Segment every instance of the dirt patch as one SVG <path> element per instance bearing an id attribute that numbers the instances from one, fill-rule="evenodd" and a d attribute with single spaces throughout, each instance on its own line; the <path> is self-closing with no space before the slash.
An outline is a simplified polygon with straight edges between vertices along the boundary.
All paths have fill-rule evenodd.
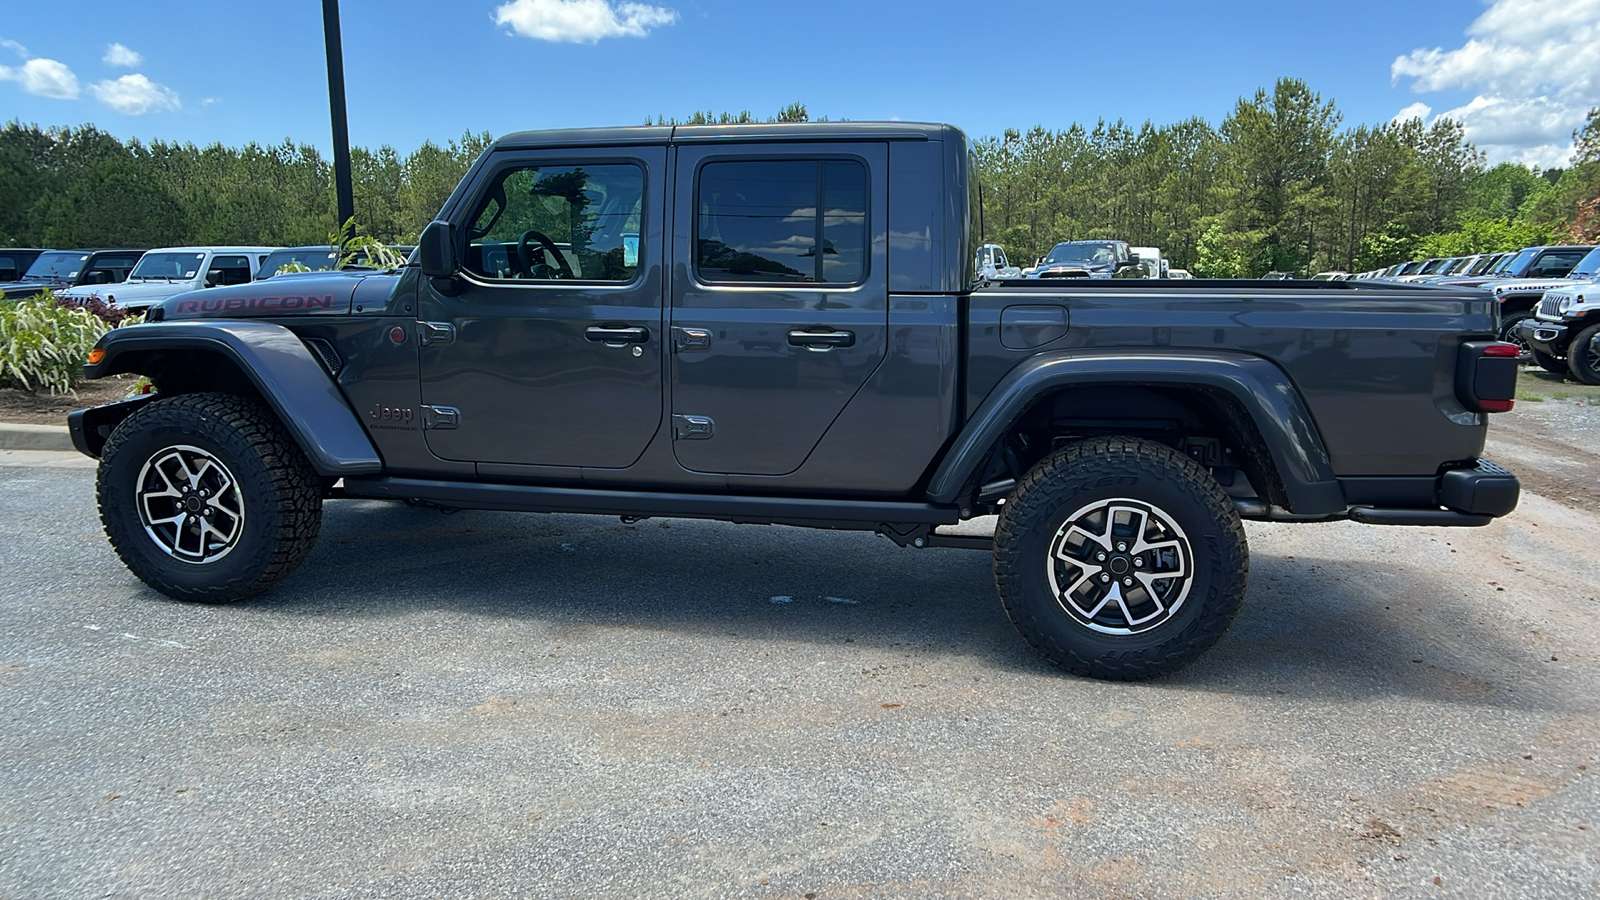
<path id="1" fill-rule="evenodd" d="M 110 378 L 86 382 L 76 388 L 76 394 L 51 394 L 44 390 L 36 393 L 0 387 L 0 422 L 53 425 L 64 425 L 67 413 L 76 409 L 113 402 L 127 396 L 138 382 L 137 376 L 118 376 Z"/>

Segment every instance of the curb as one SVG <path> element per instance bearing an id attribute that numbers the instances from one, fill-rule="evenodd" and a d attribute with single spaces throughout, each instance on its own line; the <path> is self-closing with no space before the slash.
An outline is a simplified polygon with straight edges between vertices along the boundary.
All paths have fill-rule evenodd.
<path id="1" fill-rule="evenodd" d="M 24 424 L 14 423 L 0 423 L 0 449 L 9 450 L 37 450 L 70 451 L 75 450 L 68 429 L 64 426 Z"/>

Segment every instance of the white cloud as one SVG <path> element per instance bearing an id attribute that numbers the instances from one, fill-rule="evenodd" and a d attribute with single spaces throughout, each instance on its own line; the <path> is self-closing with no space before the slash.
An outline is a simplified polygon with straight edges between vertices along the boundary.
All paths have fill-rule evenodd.
<path id="1" fill-rule="evenodd" d="M 1430 106 L 1420 101 L 1407 106 L 1396 113 L 1392 120 L 1396 123 L 1402 123 L 1414 119 L 1420 119 L 1427 120 L 1433 111 Z"/>
<path id="2" fill-rule="evenodd" d="M 102 59 L 105 64 L 118 67 L 134 67 L 140 65 L 143 61 L 143 57 L 138 53 L 120 43 L 113 43 L 108 46 Z"/>
<path id="3" fill-rule="evenodd" d="M 40 96 L 56 99 L 74 99 L 80 95 L 79 81 L 69 67 L 58 61 L 46 58 L 36 58 L 28 60 L 19 67 L 0 66 L 0 80 L 18 81 L 24 91 Z"/>
<path id="4" fill-rule="evenodd" d="M 1565 164 L 1571 153 L 1571 132 L 1583 123 L 1588 108 L 1600 104 L 1600 0 L 1495 0 L 1466 30 L 1468 40 L 1457 49 L 1418 49 L 1392 62 L 1392 79 L 1413 78 L 1412 91 L 1419 93 L 1453 90 L 1473 91 L 1477 95 L 1467 104 L 1439 114 L 1462 122 L 1467 137 L 1487 153 L 1491 162 L 1508 160 L 1548 166 Z M 1407 107 L 1400 116 L 1427 106 L 1418 103 Z"/>
<path id="5" fill-rule="evenodd" d="M 117 79 L 98 82 L 89 87 L 95 97 L 117 112 L 128 115 L 138 115 L 158 111 L 180 109 L 181 103 L 178 94 L 162 85 L 152 82 L 145 75 L 136 73 L 123 76 Z"/>
<path id="6" fill-rule="evenodd" d="M 29 52 L 25 46 L 15 41 L 7 39 L 0 38 L 0 46 L 13 51 L 25 60 L 29 57 Z"/>
<path id="7" fill-rule="evenodd" d="M 645 37 L 651 29 L 674 23 L 678 17 L 676 10 L 634 2 L 613 3 L 608 0 L 512 0 L 495 8 L 496 25 L 508 25 L 517 34 L 536 39 L 559 42 L 590 43 L 609 37 Z"/>

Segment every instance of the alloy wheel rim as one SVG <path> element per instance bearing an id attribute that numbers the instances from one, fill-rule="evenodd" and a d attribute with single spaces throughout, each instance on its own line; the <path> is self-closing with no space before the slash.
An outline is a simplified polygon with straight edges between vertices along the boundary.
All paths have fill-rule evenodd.
<path id="1" fill-rule="evenodd" d="M 1167 512 L 1151 504 L 1127 498 L 1113 498 L 1086 505 L 1067 517 L 1049 544 L 1046 563 L 1050 587 L 1061 608 L 1081 626 L 1104 634 L 1131 635 L 1157 628 L 1177 614 L 1191 590 L 1194 575 L 1193 554 L 1188 537 Z"/>
<path id="2" fill-rule="evenodd" d="M 138 515 L 146 533 L 160 550 L 175 559 L 194 564 L 212 564 L 228 555 L 237 544 L 245 523 L 244 499 L 233 474 L 221 461 L 205 450 L 188 444 L 163 448 L 148 459 L 139 472 L 136 491 Z"/>

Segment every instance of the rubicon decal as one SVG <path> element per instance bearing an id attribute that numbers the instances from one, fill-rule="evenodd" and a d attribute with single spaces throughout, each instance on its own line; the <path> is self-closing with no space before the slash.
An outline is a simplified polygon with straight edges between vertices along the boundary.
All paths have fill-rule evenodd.
<path id="1" fill-rule="evenodd" d="M 209 297 L 183 300 L 176 303 L 173 312 L 180 315 L 201 313 L 262 311 L 267 312 L 299 310 L 334 309 L 335 295 L 288 295 L 286 296 L 238 297 L 215 298 Z"/>

